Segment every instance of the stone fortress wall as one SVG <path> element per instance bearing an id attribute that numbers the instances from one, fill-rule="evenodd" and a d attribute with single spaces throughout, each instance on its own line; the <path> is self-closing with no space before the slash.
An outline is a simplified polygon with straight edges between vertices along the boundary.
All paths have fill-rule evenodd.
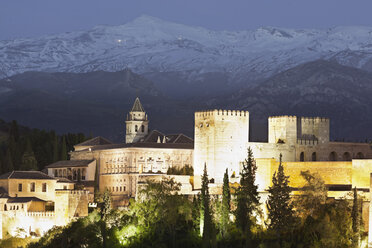
<path id="1" fill-rule="evenodd" d="M 222 178 L 226 168 L 228 168 L 230 176 L 234 173 L 238 176 L 239 168 L 239 163 L 244 160 L 245 154 L 240 151 L 246 150 L 246 144 L 249 139 L 249 111 L 221 110 L 213 110 L 211 111 L 203 111 L 195 113 L 195 127 L 194 150 L 194 175 L 199 176 L 203 174 L 204 164 L 206 164 L 208 173 L 211 178 L 215 178 L 216 183 L 222 183 Z M 221 177 L 217 175 L 223 175 Z"/>
<path id="2" fill-rule="evenodd" d="M 245 111 L 216 110 L 195 112 L 195 134 L 194 165 L 196 188 L 200 187 L 198 176 L 202 175 L 204 164 L 207 164 L 208 173 L 210 178 L 214 178 L 216 183 L 222 182 L 224 172 L 227 167 L 230 176 L 233 174 L 238 175 L 241 168 L 241 162 L 247 157 L 247 149 L 251 148 L 256 159 L 278 159 L 281 153 L 285 162 L 350 161 L 354 159 L 372 158 L 372 150 L 370 145 L 365 143 L 330 142 L 330 122 L 329 118 L 313 117 L 279 116 L 269 118 L 268 133 L 268 142 L 249 142 L 249 113 Z M 261 176 L 269 176 L 271 181 L 272 174 L 267 171 L 260 171 L 267 174 Z M 320 164 L 326 166 L 325 162 Z"/>

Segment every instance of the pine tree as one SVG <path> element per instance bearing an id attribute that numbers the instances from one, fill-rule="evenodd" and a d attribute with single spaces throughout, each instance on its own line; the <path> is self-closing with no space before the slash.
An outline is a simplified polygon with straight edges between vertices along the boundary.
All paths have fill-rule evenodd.
<path id="1" fill-rule="evenodd" d="M 208 184 L 209 184 L 207 172 L 206 163 L 204 167 L 204 172 L 202 178 L 201 199 L 203 218 L 203 230 L 202 243 L 203 247 L 212 247 L 213 241 L 213 234 L 214 230 L 213 229 L 212 216 L 210 206 L 210 200 L 209 189 Z"/>
<path id="2" fill-rule="evenodd" d="M 10 149 L 7 149 L 6 156 L 5 154 L 5 159 L 4 163 L 3 170 L 4 173 L 9 172 L 14 170 L 13 163 L 12 155 L 11 154 Z"/>
<path id="3" fill-rule="evenodd" d="M 54 136 L 53 147 L 53 162 L 55 162 L 59 161 L 59 153 L 58 140 L 58 136 L 56 135 Z"/>
<path id="4" fill-rule="evenodd" d="M 38 170 L 37 163 L 32 147 L 30 140 L 28 139 L 26 144 L 26 148 L 24 153 L 22 157 L 20 169 L 21 170 L 29 171 L 30 170 Z"/>
<path id="5" fill-rule="evenodd" d="M 63 136 L 62 141 L 61 154 L 60 156 L 61 160 L 67 160 L 67 151 L 66 140 L 65 136 Z"/>
<path id="6" fill-rule="evenodd" d="M 243 168 L 240 177 L 240 185 L 236 193 L 237 208 L 235 209 L 236 223 L 237 227 L 244 233 L 249 235 L 250 233 L 251 227 L 255 224 L 252 220 L 254 219 L 254 213 L 259 213 L 259 202 L 260 198 L 258 194 L 258 187 L 255 183 L 255 179 L 256 173 L 257 168 L 253 156 L 253 152 L 249 146 L 247 157 L 243 163 Z"/>
<path id="7" fill-rule="evenodd" d="M 359 211 L 358 196 L 356 186 L 353 191 L 354 195 L 353 199 L 352 214 L 352 228 L 354 233 L 354 237 L 353 242 L 354 247 L 359 247 L 360 245 L 360 218 Z"/>
<path id="8" fill-rule="evenodd" d="M 279 236 L 292 228 L 294 223 L 294 216 L 293 205 L 291 201 L 291 195 L 290 197 L 291 189 L 289 186 L 289 177 L 285 176 L 284 169 L 282 163 L 282 156 L 280 153 L 280 160 L 278 170 L 274 174 L 272 178 L 272 186 L 268 189 L 269 194 L 268 201 L 267 200 L 268 217 L 270 221 L 269 225 L 269 229 L 273 230 Z"/>
<path id="9" fill-rule="evenodd" d="M 231 196 L 229 183 L 228 172 L 227 167 L 224 176 L 222 194 L 221 216 L 221 228 L 222 236 L 225 236 L 226 232 L 227 234 L 227 229 L 230 221 L 229 218 L 230 212 L 230 208 Z"/>

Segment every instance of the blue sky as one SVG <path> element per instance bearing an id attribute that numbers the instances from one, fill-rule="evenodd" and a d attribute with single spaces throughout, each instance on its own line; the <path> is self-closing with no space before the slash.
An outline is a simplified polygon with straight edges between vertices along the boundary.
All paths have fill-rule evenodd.
<path id="1" fill-rule="evenodd" d="M 336 26 L 355 25 L 372 26 L 372 0 L 254 0 L 158 0 L 20 0 L 0 0 L 0 40 L 13 38 L 38 36 L 48 34 L 88 29 L 94 26 L 102 24 L 116 25 L 125 23 L 143 14 L 154 16 L 166 20 L 196 26 L 201 26 L 216 30 L 237 30 L 252 29 L 262 26 L 273 26 L 295 28 L 324 28 Z"/>

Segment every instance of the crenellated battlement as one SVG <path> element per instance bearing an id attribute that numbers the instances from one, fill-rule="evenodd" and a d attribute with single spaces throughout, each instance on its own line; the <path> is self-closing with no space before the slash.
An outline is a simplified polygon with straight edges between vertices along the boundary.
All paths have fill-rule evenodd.
<path id="1" fill-rule="evenodd" d="M 25 216 L 32 217 L 55 217 L 55 212 L 53 211 L 48 211 L 44 212 L 27 212 L 26 211 Z"/>
<path id="2" fill-rule="evenodd" d="M 211 110 L 199 111 L 195 112 L 195 117 L 199 117 L 216 116 L 245 116 L 243 117 L 249 116 L 249 111 L 237 110 L 231 110 L 213 109 L 215 110 Z"/>
<path id="3" fill-rule="evenodd" d="M 323 117 L 301 117 L 301 120 L 304 122 L 329 122 L 330 120 L 329 118 Z"/>
<path id="4" fill-rule="evenodd" d="M 282 116 L 270 116 L 269 118 L 269 122 L 273 122 L 288 121 L 295 121 L 298 119 L 296 118 L 298 117 L 289 115 L 284 115 Z"/>

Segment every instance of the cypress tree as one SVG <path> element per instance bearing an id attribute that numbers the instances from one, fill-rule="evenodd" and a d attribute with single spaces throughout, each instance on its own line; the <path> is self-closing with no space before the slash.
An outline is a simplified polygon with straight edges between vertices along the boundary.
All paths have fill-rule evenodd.
<path id="1" fill-rule="evenodd" d="M 26 148 L 24 153 L 22 157 L 20 169 L 23 170 L 29 171 L 30 170 L 38 170 L 37 163 L 32 147 L 31 143 L 29 139 L 27 139 Z"/>
<path id="2" fill-rule="evenodd" d="M 53 145 L 53 162 L 55 162 L 59 161 L 59 153 L 58 140 L 58 136 L 56 135 L 54 136 Z"/>
<path id="3" fill-rule="evenodd" d="M 63 136 L 62 141 L 61 154 L 60 156 L 61 160 L 67 160 L 67 151 L 66 140 L 65 136 Z"/>
<path id="4" fill-rule="evenodd" d="M 247 154 L 247 157 L 243 163 L 242 171 L 240 177 L 240 185 L 236 193 L 236 202 L 237 207 L 235 212 L 236 220 L 236 224 L 239 229 L 244 233 L 249 235 L 252 227 L 254 223 L 252 220 L 255 212 L 259 212 L 259 202 L 260 198 L 258 194 L 258 187 L 255 183 L 255 179 L 257 167 L 254 161 L 253 152 L 249 146 Z"/>
<path id="5" fill-rule="evenodd" d="M 12 135 L 10 135 L 7 143 L 7 147 L 11 155 L 12 161 L 12 168 L 14 169 L 18 169 L 20 165 L 21 161 L 22 154 L 21 151 L 21 144 L 19 141 L 18 144 L 15 140 L 15 137 Z"/>
<path id="6" fill-rule="evenodd" d="M 204 167 L 204 172 L 202 178 L 201 199 L 203 218 L 203 227 L 202 246 L 205 247 L 212 247 L 213 235 L 213 227 L 211 211 L 210 206 L 210 200 L 209 189 L 208 184 L 209 184 L 207 172 L 206 163 Z"/>
<path id="7" fill-rule="evenodd" d="M 223 185 L 223 190 L 222 188 L 223 193 L 222 197 L 221 214 L 221 226 L 222 236 L 223 236 L 227 233 L 227 229 L 230 221 L 229 222 L 230 208 L 231 196 L 229 183 L 228 172 L 227 167 L 226 170 L 224 174 Z"/>
<path id="8" fill-rule="evenodd" d="M 9 172 L 14 170 L 13 163 L 12 155 L 11 154 L 10 149 L 7 149 L 7 152 L 6 152 L 3 170 L 4 173 Z"/>
<path id="9" fill-rule="evenodd" d="M 11 126 L 9 130 L 9 136 L 13 137 L 16 143 L 17 142 L 18 142 L 20 137 L 19 132 L 19 130 L 17 122 L 14 119 L 11 124 Z"/>
<path id="10" fill-rule="evenodd" d="M 277 236 L 279 236 L 292 228 L 294 223 L 294 216 L 293 205 L 291 201 L 291 195 L 290 197 L 291 189 L 289 186 L 289 176 L 285 176 L 284 169 L 282 163 L 282 156 L 280 153 L 280 160 L 278 170 L 274 174 L 272 178 L 272 186 L 268 189 L 269 194 L 267 203 L 266 203 L 268 211 L 268 217 L 270 221 L 268 228 L 276 232 Z"/>
<path id="11" fill-rule="evenodd" d="M 352 216 L 352 228 L 354 233 L 354 237 L 353 242 L 354 247 L 359 247 L 360 245 L 360 218 L 359 211 L 358 196 L 356 186 L 353 191 L 353 197 Z"/>

